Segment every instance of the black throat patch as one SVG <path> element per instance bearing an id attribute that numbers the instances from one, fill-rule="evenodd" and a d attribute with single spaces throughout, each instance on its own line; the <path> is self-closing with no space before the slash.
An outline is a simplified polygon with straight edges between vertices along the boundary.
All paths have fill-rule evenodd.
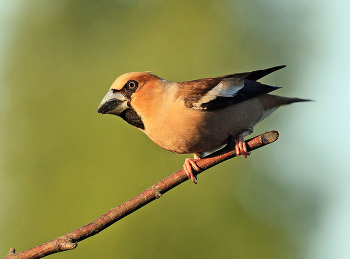
<path id="1" fill-rule="evenodd" d="M 130 107 L 121 113 L 120 117 L 124 119 L 125 121 L 134 126 L 140 129 L 144 130 L 145 128 L 141 118 L 132 107 Z"/>

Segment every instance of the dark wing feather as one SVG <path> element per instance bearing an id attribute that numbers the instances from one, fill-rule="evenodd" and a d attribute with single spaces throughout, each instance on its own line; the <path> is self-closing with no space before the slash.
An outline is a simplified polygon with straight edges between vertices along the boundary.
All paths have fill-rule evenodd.
<path id="1" fill-rule="evenodd" d="M 254 81 L 256 81 L 267 75 L 272 73 L 285 67 L 287 66 L 283 65 L 280 65 L 282 66 L 278 66 L 265 69 L 261 70 L 258 70 L 250 72 L 239 73 L 227 75 L 223 76 L 223 78 L 237 78 L 246 79 Z"/>
<path id="2" fill-rule="evenodd" d="M 209 102 L 203 103 L 200 105 L 200 109 L 207 110 L 212 110 L 225 108 L 232 105 L 251 99 L 259 96 L 273 91 L 281 87 L 279 87 L 262 84 L 254 81 L 248 80 L 244 80 L 244 85 L 236 94 L 232 96 L 226 97 L 219 96 Z"/>
<path id="3" fill-rule="evenodd" d="M 278 89 L 279 87 L 267 85 L 256 82 L 259 79 L 286 66 L 277 66 L 271 68 L 243 73 L 232 74 L 214 78 L 207 78 L 185 82 L 181 82 L 178 95 L 182 97 L 187 107 L 190 108 L 205 110 L 212 110 L 225 108 L 231 105 L 251 99 Z"/>

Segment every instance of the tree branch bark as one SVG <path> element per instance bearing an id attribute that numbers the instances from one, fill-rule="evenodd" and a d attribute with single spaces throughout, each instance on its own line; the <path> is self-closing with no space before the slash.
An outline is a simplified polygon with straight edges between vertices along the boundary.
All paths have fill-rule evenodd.
<path id="1" fill-rule="evenodd" d="M 4 259 L 29 259 L 40 258 L 59 252 L 76 249 L 78 242 L 79 242 L 100 232 L 109 226 L 154 200 L 161 197 L 163 194 L 182 183 L 188 180 L 188 178 L 184 170 L 180 168 L 180 170 L 169 176 L 138 195 L 106 213 L 95 220 L 75 230 L 48 242 L 24 251 L 23 252 L 15 253 L 15 249 L 11 248 L 8 254 Z M 205 158 L 201 159 L 195 163 L 202 169 L 198 174 L 224 161 L 236 156 L 235 150 L 221 150 Z M 269 144 L 277 140 L 279 135 L 277 131 L 270 131 L 246 141 L 249 152 Z"/>

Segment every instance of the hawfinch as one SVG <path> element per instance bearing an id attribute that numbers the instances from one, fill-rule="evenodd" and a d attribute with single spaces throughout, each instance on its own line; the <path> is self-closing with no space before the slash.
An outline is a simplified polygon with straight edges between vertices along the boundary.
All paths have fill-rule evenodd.
<path id="1" fill-rule="evenodd" d="M 253 132 L 255 126 L 280 106 L 297 102 L 309 101 L 304 99 L 283 97 L 267 94 L 279 88 L 257 82 L 257 80 L 286 66 L 279 66 L 262 70 L 233 74 L 212 78 L 207 78 L 184 82 L 172 82 L 161 78 L 149 72 L 134 72 L 123 74 L 116 79 L 99 105 L 97 112 L 103 114 L 110 114 L 117 115 L 146 134 L 149 138 L 161 147 L 169 151 L 181 154 L 194 153 L 194 159 L 186 158 L 183 166 L 189 178 L 196 184 L 196 177 L 193 173 L 193 170 L 199 171 L 196 161 L 204 156 L 222 148 L 234 140 L 237 157 L 240 153 L 245 158 L 248 154 L 244 137 Z"/>

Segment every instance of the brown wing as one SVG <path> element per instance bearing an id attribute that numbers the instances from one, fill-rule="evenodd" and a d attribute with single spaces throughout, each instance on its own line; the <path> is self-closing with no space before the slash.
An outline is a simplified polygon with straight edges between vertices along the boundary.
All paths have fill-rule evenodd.
<path id="1" fill-rule="evenodd" d="M 183 98 L 186 106 L 190 108 L 205 110 L 212 110 L 224 108 L 229 106 L 273 91 L 279 88 L 274 86 L 266 85 L 255 81 L 266 75 L 284 67 L 284 65 L 272 68 L 243 73 L 233 74 L 223 76 L 214 78 L 207 78 L 179 83 L 179 90 L 178 97 Z"/>

